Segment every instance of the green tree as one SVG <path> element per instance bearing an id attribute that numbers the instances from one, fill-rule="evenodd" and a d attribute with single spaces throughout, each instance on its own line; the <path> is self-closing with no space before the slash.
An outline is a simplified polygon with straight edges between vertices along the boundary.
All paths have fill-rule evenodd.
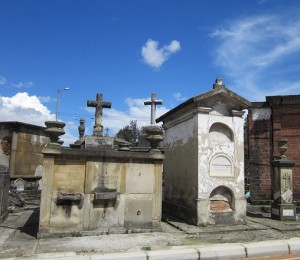
<path id="1" fill-rule="evenodd" d="M 135 120 L 131 120 L 129 125 L 128 125 L 122 128 L 124 129 L 119 130 L 117 134 L 116 135 L 117 138 L 123 139 L 131 143 L 136 146 L 137 145 L 138 145 L 139 138 L 140 134 L 140 130 L 137 126 L 137 121 Z"/>

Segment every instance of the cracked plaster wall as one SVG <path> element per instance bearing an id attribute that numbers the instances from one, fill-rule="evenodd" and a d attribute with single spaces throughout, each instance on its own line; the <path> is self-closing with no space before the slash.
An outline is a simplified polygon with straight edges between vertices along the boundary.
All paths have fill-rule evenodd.
<path id="1" fill-rule="evenodd" d="M 164 201 L 179 209 L 176 213 L 177 214 L 184 218 L 191 217 L 192 212 L 196 212 L 197 188 L 197 164 L 198 166 L 197 157 L 197 146 L 197 117 L 192 117 L 186 121 L 168 129 L 166 129 L 164 143 L 166 160 L 164 162 Z"/>

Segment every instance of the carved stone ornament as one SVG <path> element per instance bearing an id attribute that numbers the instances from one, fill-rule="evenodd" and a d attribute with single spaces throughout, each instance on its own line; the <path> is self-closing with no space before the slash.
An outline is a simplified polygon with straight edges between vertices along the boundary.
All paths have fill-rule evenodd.
<path id="1" fill-rule="evenodd" d="M 47 128 L 46 128 L 45 132 L 48 137 L 49 137 L 50 141 L 50 145 L 55 147 L 59 147 L 62 145 L 63 141 L 59 140 L 59 136 L 65 134 L 64 127 L 66 125 L 64 122 L 58 121 L 46 121 L 45 124 Z"/>

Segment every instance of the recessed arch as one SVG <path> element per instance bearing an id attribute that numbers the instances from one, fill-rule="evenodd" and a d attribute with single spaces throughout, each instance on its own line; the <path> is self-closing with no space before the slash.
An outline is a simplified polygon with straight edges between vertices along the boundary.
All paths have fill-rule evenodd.
<path id="1" fill-rule="evenodd" d="M 232 191 L 228 187 L 224 186 L 219 186 L 213 190 L 210 195 L 210 210 L 216 212 L 224 211 L 227 212 L 234 210 L 234 195 Z"/>
<path id="2" fill-rule="evenodd" d="M 223 143 L 226 142 L 233 142 L 234 140 L 234 136 L 232 131 L 227 125 L 217 122 L 219 123 L 216 123 L 212 124 L 209 130 L 209 139 L 214 141 Z"/>

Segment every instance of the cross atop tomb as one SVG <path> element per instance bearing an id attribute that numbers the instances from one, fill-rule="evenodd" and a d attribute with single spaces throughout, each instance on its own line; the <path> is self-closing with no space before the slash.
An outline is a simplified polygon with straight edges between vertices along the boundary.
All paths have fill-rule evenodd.
<path id="1" fill-rule="evenodd" d="M 102 122 L 103 108 L 111 108 L 111 102 L 107 102 L 103 101 L 103 95 L 102 93 L 97 93 L 96 100 L 96 101 L 87 100 L 87 106 L 90 107 L 95 107 L 95 123 L 93 133 L 94 136 L 103 136 L 103 129 Z"/>
<path id="2" fill-rule="evenodd" d="M 156 100 L 156 93 L 152 93 L 151 98 L 151 100 L 150 101 L 146 101 L 145 100 L 144 105 L 151 105 L 151 119 L 150 123 L 153 124 L 155 124 L 155 119 L 156 109 L 156 105 L 163 105 L 162 100 Z"/>
<path id="3" fill-rule="evenodd" d="M 105 129 L 106 133 L 105 136 L 109 136 L 109 130 L 110 130 L 107 126 Z"/>

